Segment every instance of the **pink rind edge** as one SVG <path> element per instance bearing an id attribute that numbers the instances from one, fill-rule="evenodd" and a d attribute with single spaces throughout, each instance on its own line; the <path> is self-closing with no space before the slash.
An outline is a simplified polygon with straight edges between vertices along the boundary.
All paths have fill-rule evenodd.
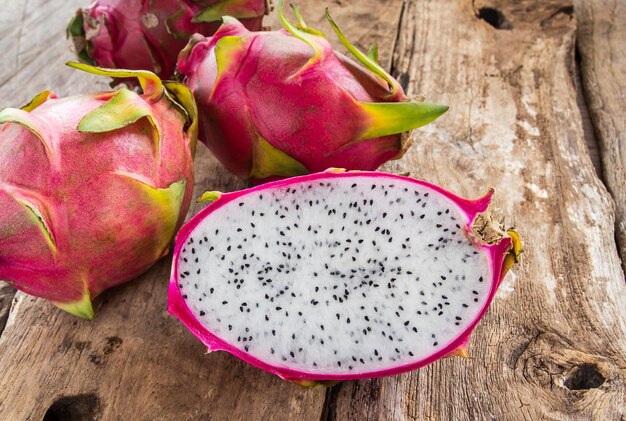
<path id="1" fill-rule="evenodd" d="M 473 330 L 486 313 L 502 280 L 502 268 L 505 256 L 511 245 L 511 238 L 506 238 L 494 245 L 481 245 L 480 247 L 486 250 L 491 261 L 492 278 L 489 294 L 482 309 L 472 323 L 454 340 L 434 354 L 424 359 L 400 366 L 366 373 L 340 374 L 308 373 L 268 364 L 234 347 L 210 332 L 198 322 L 187 306 L 177 285 L 178 273 L 178 257 L 182 248 L 190 234 L 205 217 L 226 204 L 242 196 L 259 191 L 291 185 L 302 182 L 336 178 L 367 177 L 396 179 L 409 182 L 430 188 L 456 203 L 465 213 L 467 218 L 466 229 L 468 229 L 476 214 L 486 211 L 493 194 L 493 189 L 484 196 L 475 200 L 464 199 L 428 182 L 398 175 L 371 171 L 335 172 L 328 171 L 275 181 L 232 193 L 225 193 L 217 200 L 200 211 L 183 226 L 176 237 L 170 281 L 168 291 L 168 312 L 176 317 L 199 339 L 208 347 L 208 352 L 225 351 L 246 362 L 286 380 L 354 380 L 395 375 L 418 369 L 445 357 L 466 346 Z"/>

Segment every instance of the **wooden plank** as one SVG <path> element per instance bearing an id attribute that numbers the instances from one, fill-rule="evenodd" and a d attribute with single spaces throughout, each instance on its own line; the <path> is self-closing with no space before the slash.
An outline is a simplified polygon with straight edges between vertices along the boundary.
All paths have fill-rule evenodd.
<path id="1" fill-rule="evenodd" d="M 95 303 L 96 318 L 91 322 L 79 320 L 61 312 L 44 301 L 18 292 L 0 341 L 0 419 L 42 419 L 47 411 L 50 419 L 78 420 L 156 419 L 318 419 L 323 411 L 325 391 L 304 389 L 253 368 L 224 353 L 205 354 L 205 348 L 175 319 L 166 313 L 166 291 L 169 274 L 169 259 L 165 258 L 138 280 L 104 293 Z M 60 96 L 109 88 L 106 80 L 65 68 L 63 63 L 74 58 L 67 50 L 63 32 L 67 19 L 83 0 L 60 0 L 53 3 L 45 0 L 30 0 L 4 9 L 0 21 L 0 46 L 15 56 L 2 62 L 0 69 L 0 97 L 5 107 L 25 103 L 38 91 L 52 87 Z M 379 21 L 374 3 L 354 0 L 340 6 L 330 2 L 338 21 L 350 38 L 367 45 L 374 34 L 388 45 L 393 43 L 402 0 L 384 0 L 386 22 Z M 235 190 L 244 187 L 242 183 L 224 171 L 203 147 L 199 147 L 196 163 L 195 198 L 207 190 Z M 324 5 L 313 1 L 300 1 L 311 25 L 320 24 Z M 7 310 L 9 300 L 2 299 L 0 309 Z M 202 207 L 193 204 L 190 216 Z M 390 63 L 390 47 L 383 59 Z M 357 12 L 356 19 L 349 10 Z"/>
<path id="2" fill-rule="evenodd" d="M 605 228 L 612 224 L 611 201 L 594 174 L 585 150 L 571 77 L 573 32 L 568 5 L 558 1 L 536 3 L 525 1 L 500 8 L 512 29 L 499 31 L 474 17 L 476 10 L 487 5 L 476 1 L 474 7 L 463 1 L 406 3 L 393 59 L 384 46 L 393 44 L 399 2 L 372 3 L 346 0 L 331 6 L 346 33 L 364 49 L 380 33 L 383 62 L 405 80 L 411 79 L 410 92 L 452 105 L 451 111 L 437 125 L 419 131 L 419 142 L 404 160 L 386 166 L 389 171 L 406 171 L 444 184 L 458 193 L 478 196 L 487 184 L 499 187 L 501 205 L 521 228 L 529 244 L 524 263 L 509 276 L 487 318 L 482 322 L 471 346 L 472 360 L 446 360 L 418 372 L 386 379 L 346 383 L 329 391 L 328 417 L 344 419 L 465 419 L 578 418 L 619 419 L 624 413 L 625 356 L 624 288 L 612 236 Z M 130 415 L 144 419 L 317 418 L 322 411 L 323 391 L 309 391 L 287 384 L 220 353 L 204 355 L 201 345 L 165 312 L 165 286 L 169 269 L 163 261 L 141 279 L 104 294 L 97 302 L 95 322 L 83 322 L 62 314 L 44 302 L 19 293 L 0 343 L 0 419 L 40 419 L 50 405 L 59 419 L 121 419 Z M 53 85 L 61 95 L 105 87 L 104 81 L 61 68 L 69 57 L 60 35 L 65 19 L 62 3 L 74 9 L 79 1 L 56 1 L 53 9 L 45 0 L 25 2 L 28 39 L 18 68 L 0 67 L 1 77 L 0 97 L 12 106 L 26 101 L 37 91 Z M 200 148 L 196 190 L 241 188 L 242 184 L 227 174 Z M 0 34 L 10 52 L 19 33 L 5 27 L 4 22 L 22 22 L 10 7 L 0 20 Z M 323 3 L 307 1 L 303 7 L 310 24 L 317 27 Z"/>
<path id="3" fill-rule="evenodd" d="M 581 72 L 584 92 L 599 144 L 605 182 L 615 201 L 616 217 L 616 237 L 624 268 L 626 268 L 626 187 L 624 181 L 626 177 L 626 2 L 620 0 L 602 1 L 594 0 L 584 1 L 576 0 L 575 4 L 578 23 L 577 38 L 578 42 L 577 46 L 581 57 Z"/>
<path id="4" fill-rule="evenodd" d="M 107 81 L 86 78 L 78 72 L 65 69 L 64 62 L 76 59 L 68 50 L 68 45 L 65 35 L 65 27 L 75 10 L 86 2 L 79 0 L 57 0 L 53 4 L 46 0 L 24 0 L 17 2 L 9 2 L 0 15 L 0 47 L 3 52 L 3 59 L 0 68 L 0 89 L 3 105 L 14 106 L 28 102 L 34 94 L 42 90 L 54 87 L 58 94 L 69 94 L 108 88 Z"/>
<path id="5" fill-rule="evenodd" d="M 454 420 L 623 419 L 626 413 L 626 288 L 611 228 L 614 218 L 610 197 L 595 174 L 585 147 L 573 78 L 575 22 L 570 2 L 562 1 L 406 1 L 392 67 L 411 76 L 410 91 L 450 105 L 450 111 L 435 124 L 417 131 L 416 144 L 403 159 L 385 167 L 394 172 L 406 171 L 444 185 L 458 193 L 477 197 L 489 186 L 496 186 L 496 198 L 511 222 L 519 226 L 528 246 L 522 263 L 508 275 L 492 307 L 470 341 L 470 360 L 448 359 L 413 373 L 383 379 L 344 383 L 332 389 L 327 419 L 369 420 Z"/>

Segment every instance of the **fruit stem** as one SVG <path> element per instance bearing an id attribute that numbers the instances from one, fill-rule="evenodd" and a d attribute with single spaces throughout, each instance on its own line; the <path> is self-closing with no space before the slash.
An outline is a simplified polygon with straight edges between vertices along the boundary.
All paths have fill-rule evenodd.
<path id="1" fill-rule="evenodd" d="M 473 238 L 481 244 L 494 245 L 504 238 L 508 236 L 507 231 L 504 225 L 504 217 L 501 209 L 489 205 L 486 211 L 481 213 L 477 214 L 474 220 L 471 224 L 471 234 Z"/>

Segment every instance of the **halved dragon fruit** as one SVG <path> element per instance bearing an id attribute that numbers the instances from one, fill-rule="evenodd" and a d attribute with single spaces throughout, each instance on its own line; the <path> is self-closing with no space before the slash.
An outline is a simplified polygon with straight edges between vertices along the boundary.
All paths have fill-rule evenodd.
<path id="1" fill-rule="evenodd" d="M 245 26 L 253 30 L 261 30 L 262 20 L 269 5 L 266 0 L 94 0 L 87 8 L 79 9 L 67 27 L 67 34 L 78 57 L 83 62 L 109 68 L 140 69 L 152 71 L 164 80 L 173 77 L 178 54 L 185 46 L 193 33 L 211 35 L 219 28 L 223 14 L 239 18 Z"/>
<path id="2" fill-rule="evenodd" d="M 228 170 L 240 177 L 257 182 L 321 171 L 333 166 L 356 170 L 373 170 L 389 160 L 401 158 L 413 141 L 406 131 L 429 123 L 444 113 L 449 107 L 409 100 L 399 83 L 378 64 L 376 46 L 366 55 L 353 46 L 343 35 L 327 13 L 328 20 L 343 44 L 357 59 L 358 63 L 335 51 L 322 33 L 307 27 L 295 6 L 294 10 L 299 23 L 295 27 L 283 16 L 281 0 L 277 11 L 285 29 L 278 31 L 251 32 L 235 19 L 225 16 L 223 25 L 213 37 L 194 36 L 179 57 L 178 70 L 193 93 L 198 104 L 200 120 L 200 138 Z"/>
<path id="3" fill-rule="evenodd" d="M 519 257 L 521 244 L 515 230 L 505 230 L 498 211 L 490 207 L 492 192 L 477 200 L 463 199 L 427 182 L 379 172 L 341 172 L 335 170 L 268 183 L 248 190 L 231 193 L 208 192 L 203 199 L 214 201 L 184 226 L 177 237 L 169 293 L 169 309 L 212 351 L 224 350 L 257 367 L 303 385 L 315 385 L 322 381 L 369 378 L 406 372 L 450 355 L 464 355 L 469 336 L 487 309 L 505 273 Z"/>
<path id="4" fill-rule="evenodd" d="M 194 99 L 184 85 L 171 82 L 164 85 L 153 73 L 142 71 L 114 71 L 73 63 L 74 67 L 100 75 L 138 79 L 144 91 L 141 95 L 127 89 L 57 99 L 51 91 L 44 91 L 21 109 L 6 108 L 0 114 L 0 171 L 0 279 L 31 295 L 46 298 L 62 309 L 84 318 L 93 318 L 92 299 L 106 289 L 135 278 L 168 252 L 175 233 L 183 221 L 191 199 L 194 176 L 192 159 L 196 144 L 197 120 Z"/>

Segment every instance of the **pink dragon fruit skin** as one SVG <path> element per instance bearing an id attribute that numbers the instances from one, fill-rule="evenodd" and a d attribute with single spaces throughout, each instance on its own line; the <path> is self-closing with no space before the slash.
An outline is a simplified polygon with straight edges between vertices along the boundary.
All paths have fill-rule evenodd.
<path id="1" fill-rule="evenodd" d="M 195 34 L 179 57 L 178 70 L 193 93 L 198 104 L 200 119 L 200 140 L 204 142 L 229 171 L 244 179 L 262 180 L 326 170 L 329 166 L 372 171 L 388 160 L 400 158 L 411 144 L 405 131 L 431 122 L 447 110 L 445 106 L 409 101 L 398 82 L 385 72 L 377 62 L 377 51 L 375 47 L 366 56 L 348 42 L 327 14 L 328 19 L 343 43 L 357 59 L 358 63 L 335 51 L 320 32 L 306 27 L 298 10 L 294 8 L 300 24 L 296 28 L 284 18 L 281 1 L 277 10 L 285 29 L 277 31 L 251 32 L 235 19 L 225 16 L 223 26 L 209 39 Z"/>
<path id="2" fill-rule="evenodd" d="M 497 234 L 492 230 L 499 223 L 487 216 L 483 219 L 481 215 L 491 215 L 492 188 L 485 196 L 475 200 L 464 199 L 428 182 L 386 173 L 361 171 L 346 172 L 342 169 L 330 169 L 324 172 L 270 182 L 246 190 L 228 193 L 208 192 L 198 201 L 206 201 L 211 203 L 184 225 L 178 233 L 175 244 L 172 271 L 168 295 L 168 308 L 170 313 L 178 318 L 190 331 L 208 347 L 208 352 L 225 351 L 254 366 L 285 379 L 307 387 L 331 386 L 339 381 L 381 377 L 403 373 L 420 368 L 442 358 L 455 356 L 468 357 L 467 348 L 471 333 L 487 311 L 504 276 L 519 259 L 522 249 L 522 243 L 515 229 L 500 231 L 496 228 Z M 347 178 L 356 181 L 365 177 L 369 183 L 399 182 L 425 189 L 453 201 L 465 218 L 465 229 L 475 240 L 476 247 L 483 250 L 488 258 L 491 274 L 487 296 L 482 308 L 471 322 L 457 337 L 442 348 L 425 358 L 391 368 L 357 373 L 314 373 L 295 370 L 286 364 L 275 364 L 259 359 L 237 346 L 222 339 L 219 334 L 207 328 L 190 308 L 190 302 L 181 287 L 181 258 L 186 250 L 199 225 L 223 207 L 235 203 L 234 209 L 240 209 L 246 197 L 261 194 L 271 198 L 271 191 L 289 188 L 282 204 L 287 205 L 283 209 L 295 210 L 287 198 L 297 190 L 299 185 L 319 185 L 332 180 Z M 294 283 L 310 284 L 315 280 L 297 278 Z M 248 250 L 258 252 L 259 248 L 254 247 L 253 239 L 249 238 Z M 203 244 L 192 243 L 196 248 L 196 256 L 205 256 L 199 249 Z M 246 296 L 236 296 L 233 300 L 237 303 L 246 300 Z M 313 222 L 298 218 L 303 226 Z M 210 302 L 210 297 L 203 293 L 204 300 Z M 292 288 L 291 292 L 300 292 L 298 288 Z M 243 218 L 245 225 L 249 225 L 249 220 Z M 257 212 L 268 212 L 264 209 L 256 209 Z M 254 277 L 245 281 L 254 283 Z M 227 307 L 222 314 L 229 314 Z M 228 235 L 220 230 L 219 235 Z M 204 277 L 215 275 L 211 272 Z"/>
<path id="3" fill-rule="evenodd" d="M 138 78 L 144 93 L 140 95 L 126 89 L 58 99 L 51 91 L 44 91 L 22 109 L 3 109 L 0 114 L 0 176 L 0 206 L 4 209 L 0 216 L 0 278 L 26 293 L 47 299 L 59 307 L 77 316 L 90 319 L 93 315 L 91 300 L 106 289 L 137 277 L 168 252 L 174 234 L 183 221 L 191 199 L 194 178 L 193 161 L 197 131 L 195 104 L 187 88 L 177 83 L 162 83 L 154 74 L 147 72 L 105 70 L 75 63 L 68 63 L 73 67 L 105 76 Z"/>
<path id="4" fill-rule="evenodd" d="M 152 71 L 162 78 L 171 78 L 174 73 L 177 55 L 184 47 L 192 34 L 197 33 L 208 35 L 213 34 L 219 26 L 222 15 L 231 15 L 241 18 L 243 23 L 252 30 L 261 30 L 263 16 L 266 12 L 267 0 L 93 0 L 89 7 L 77 11 L 76 15 L 69 23 L 67 33 L 80 60 L 86 63 L 109 68 L 140 69 Z"/>

